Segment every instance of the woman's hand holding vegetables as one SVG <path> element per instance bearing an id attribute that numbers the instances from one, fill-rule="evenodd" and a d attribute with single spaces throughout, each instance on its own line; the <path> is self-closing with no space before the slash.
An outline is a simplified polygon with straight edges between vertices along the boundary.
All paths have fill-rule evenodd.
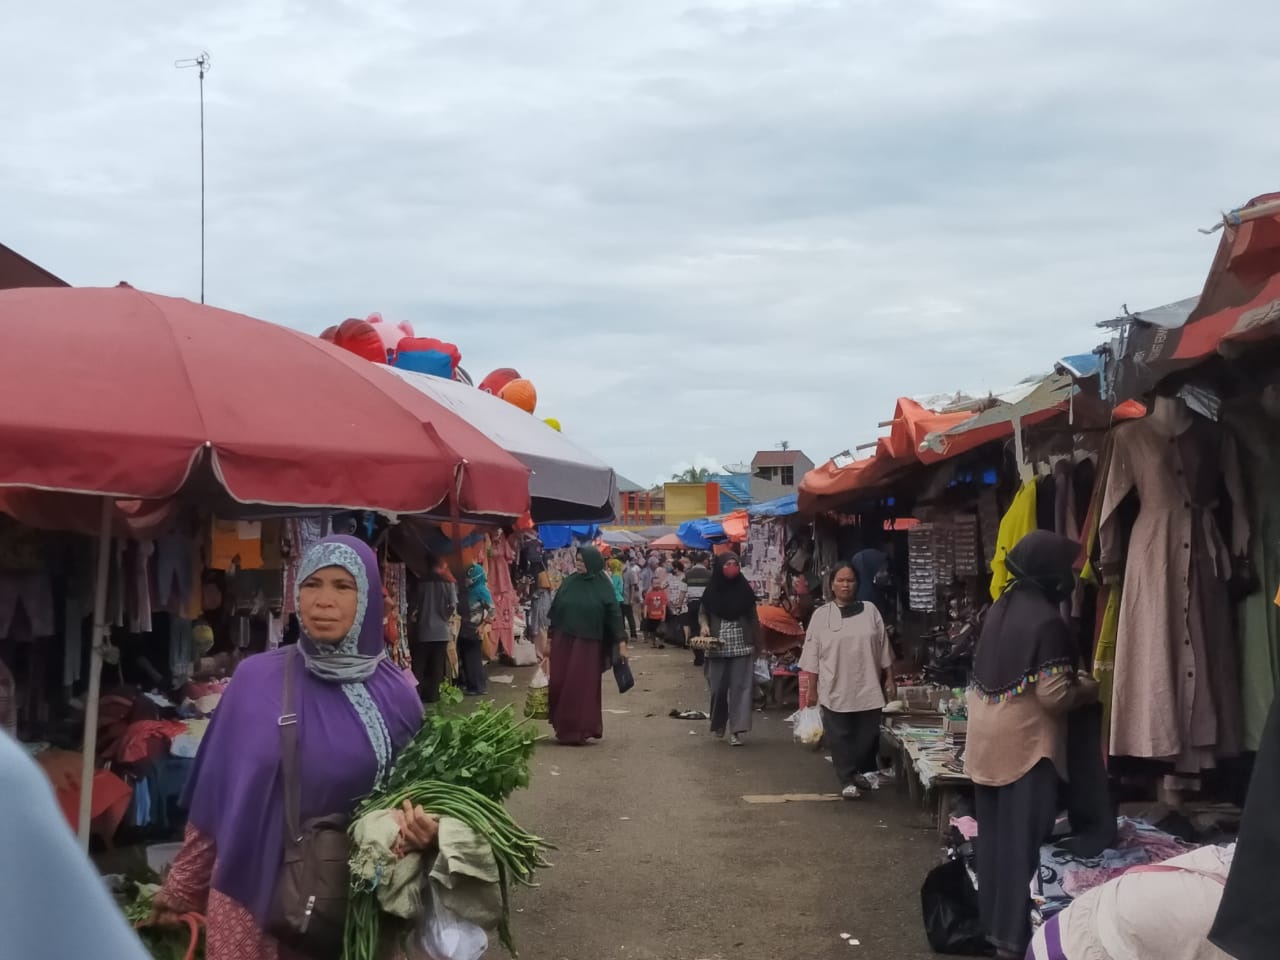
<path id="1" fill-rule="evenodd" d="M 401 830 L 398 851 L 401 855 L 417 852 L 425 852 L 431 849 L 437 841 L 439 822 L 437 818 L 427 813 L 423 807 L 415 805 L 407 799 L 398 813 L 401 825 Z"/>

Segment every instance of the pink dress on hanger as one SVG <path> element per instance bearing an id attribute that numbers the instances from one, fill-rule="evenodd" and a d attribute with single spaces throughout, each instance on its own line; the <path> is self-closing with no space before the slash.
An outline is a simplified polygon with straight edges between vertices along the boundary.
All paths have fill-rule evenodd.
<path id="1" fill-rule="evenodd" d="M 493 636 L 499 652 L 511 655 L 514 651 L 514 629 L 515 615 L 519 605 L 519 599 L 512 580 L 510 570 L 517 557 L 516 537 L 515 533 L 496 538 L 489 565 L 488 580 L 495 606 L 495 619 L 492 626 Z"/>

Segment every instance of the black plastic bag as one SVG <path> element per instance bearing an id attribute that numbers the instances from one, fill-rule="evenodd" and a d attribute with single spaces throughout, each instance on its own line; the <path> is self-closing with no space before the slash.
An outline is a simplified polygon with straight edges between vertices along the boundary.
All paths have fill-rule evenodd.
<path id="1" fill-rule="evenodd" d="M 619 693 L 625 693 L 634 687 L 635 683 L 634 678 L 627 659 L 620 657 L 613 661 L 613 674 L 618 687 Z"/>
<path id="2" fill-rule="evenodd" d="M 980 919 L 977 893 L 962 860 L 951 860 L 939 865 L 929 872 L 921 888 L 921 902 L 926 935 L 933 950 L 940 954 L 971 956 L 991 956 L 994 951 L 988 942 Z"/>

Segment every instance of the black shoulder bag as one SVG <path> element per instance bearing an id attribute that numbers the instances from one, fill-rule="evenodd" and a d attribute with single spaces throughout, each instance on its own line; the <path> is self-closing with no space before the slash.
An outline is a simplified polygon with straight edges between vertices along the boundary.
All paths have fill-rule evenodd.
<path id="1" fill-rule="evenodd" d="M 301 796 L 297 720 L 294 708 L 294 676 L 298 654 L 296 646 L 286 659 L 282 713 L 279 719 L 285 818 L 284 857 L 277 883 L 268 933 L 313 960 L 337 960 L 342 954 L 348 899 L 350 846 L 347 816 L 331 815 L 300 822 Z"/>

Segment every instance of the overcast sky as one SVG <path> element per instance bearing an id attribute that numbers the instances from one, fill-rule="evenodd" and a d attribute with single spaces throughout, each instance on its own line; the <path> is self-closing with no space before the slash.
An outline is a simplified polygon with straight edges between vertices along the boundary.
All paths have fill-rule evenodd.
<path id="1" fill-rule="evenodd" d="M 1195 231 L 1253 195 L 1280 188 L 1279 7 L 1274 0 L 1110 2 L 1045 0 L 404 0 L 227 0 L 198 4 L 48 0 L 7 9 L 0 38 L 0 240 L 76 285 L 131 284 L 196 299 L 199 281 L 197 76 L 172 64 L 208 49 L 214 66 L 206 81 L 209 302 L 310 331 L 375 311 L 456 343 L 476 380 L 495 366 L 515 366 L 539 387 L 539 416 L 557 416 L 570 436 L 636 480 L 652 481 L 689 462 L 734 462 L 785 439 L 817 460 L 872 438 L 898 396 L 1002 388 L 1100 340 L 1095 321 L 1198 293 L 1217 243 Z"/>

